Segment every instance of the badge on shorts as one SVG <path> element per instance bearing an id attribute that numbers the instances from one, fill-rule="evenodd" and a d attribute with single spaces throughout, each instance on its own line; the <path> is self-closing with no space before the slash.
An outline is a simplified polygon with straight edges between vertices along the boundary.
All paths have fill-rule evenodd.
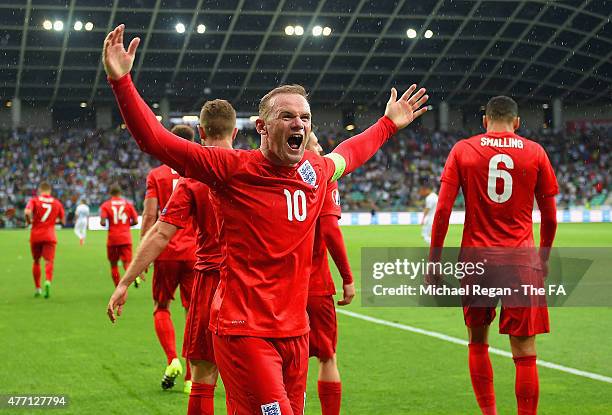
<path id="1" fill-rule="evenodd" d="M 298 169 L 298 172 L 304 182 L 312 186 L 315 186 L 317 178 L 316 173 L 313 167 L 307 159 Z"/>
<path id="2" fill-rule="evenodd" d="M 280 406 L 278 402 L 272 402 L 272 403 L 261 405 L 261 407 L 262 415 L 281 415 L 281 413 Z"/>

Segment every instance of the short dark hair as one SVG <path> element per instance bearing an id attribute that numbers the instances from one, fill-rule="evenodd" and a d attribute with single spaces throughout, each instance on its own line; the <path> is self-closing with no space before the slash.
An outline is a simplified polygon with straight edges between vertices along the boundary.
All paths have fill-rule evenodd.
<path id="1" fill-rule="evenodd" d="M 171 130 L 172 133 L 180 137 L 190 141 L 194 141 L 195 135 L 193 128 L 188 125 L 180 124 L 174 126 Z"/>
<path id="2" fill-rule="evenodd" d="M 51 186 L 48 182 L 44 181 L 39 184 L 39 189 L 40 191 L 49 192 L 51 191 Z"/>
<path id="3" fill-rule="evenodd" d="M 511 121 L 518 117 L 518 106 L 516 102 L 512 98 L 505 96 L 496 96 L 489 100 L 486 106 L 485 115 L 490 119 L 496 121 Z"/>
<path id="4" fill-rule="evenodd" d="M 428 176 L 421 176 L 419 180 L 419 184 L 421 188 L 433 189 L 432 178 Z"/>
<path id="5" fill-rule="evenodd" d="M 200 113 L 200 123 L 207 137 L 218 139 L 222 139 L 232 134 L 236 125 L 236 112 L 232 106 L 228 101 L 220 99 L 214 99 L 216 100 L 207 101 L 203 106 Z"/>
<path id="6" fill-rule="evenodd" d="M 119 185 L 117 184 L 113 184 L 112 186 L 111 184 L 110 190 L 109 192 L 111 196 L 120 196 L 121 194 L 121 189 Z"/>
<path id="7" fill-rule="evenodd" d="M 295 83 L 290 85 L 283 85 L 275 88 L 269 92 L 261 98 L 259 106 L 259 117 L 264 120 L 270 115 L 271 107 L 270 102 L 274 96 L 281 94 L 295 94 L 303 96 L 308 101 L 308 95 L 304 87 Z"/>

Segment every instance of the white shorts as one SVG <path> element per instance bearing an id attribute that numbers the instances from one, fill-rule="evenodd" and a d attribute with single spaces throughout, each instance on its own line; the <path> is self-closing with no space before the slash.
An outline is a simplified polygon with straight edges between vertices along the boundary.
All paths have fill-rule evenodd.
<path id="1" fill-rule="evenodd" d="M 83 239 L 86 237 L 86 233 L 88 228 L 88 220 L 86 219 L 82 220 L 80 219 L 76 221 L 74 229 L 75 234 L 81 239 Z"/>
<path id="2" fill-rule="evenodd" d="M 423 238 L 428 245 L 431 243 L 432 224 L 427 222 L 423 224 L 422 229 L 422 233 L 421 233 Z"/>

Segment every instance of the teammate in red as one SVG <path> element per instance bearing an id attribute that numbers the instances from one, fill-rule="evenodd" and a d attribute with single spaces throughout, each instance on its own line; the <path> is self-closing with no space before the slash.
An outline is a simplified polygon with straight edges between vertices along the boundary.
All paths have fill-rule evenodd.
<path id="1" fill-rule="evenodd" d="M 105 38 L 103 62 L 125 122 L 140 148 L 173 168 L 183 176 L 193 178 L 207 184 L 223 209 L 217 210 L 222 257 L 220 281 L 213 301 L 209 326 L 213 333 L 215 359 L 226 388 L 228 412 L 240 415 L 257 413 L 290 415 L 303 413 L 308 355 L 308 319 L 306 311 L 315 229 L 329 183 L 361 166 L 398 130 L 405 127 L 427 110 L 421 106 L 428 100 L 424 88 L 415 93 L 416 85 L 412 85 L 399 99 L 393 88 L 383 117 L 369 129 L 339 145 L 333 153 L 324 157 L 304 150 L 311 128 L 311 113 L 304 88 L 296 85 L 277 87 L 261 99 L 256 128 L 261 137 L 261 147 L 256 150 L 236 150 L 200 146 L 177 137 L 165 130 L 138 94 L 129 75 L 139 40 L 134 38 L 126 52 L 123 45 L 124 26 L 120 25 Z"/>
<path id="2" fill-rule="evenodd" d="M 30 243 L 31 251 L 33 259 L 32 271 L 35 285 L 35 297 L 41 296 L 41 276 L 40 257 L 44 258 L 45 262 L 45 274 L 44 297 L 49 299 L 50 293 L 50 289 L 53 278 L 53 272 L 55 252 L 57 241 L 55 230 L 55 224 L 58 222 L 65 226 L 65 214 L 63 206 L 60 201 L 51 196 L 51 187 L 46 181 L 39 184 L 38 192 L 38 196 L 30 199 L 25 208 L 25 218 L 27 225 L 31 224 Z"/>
<path id="3" fill-rule="evenodd" d="M 310 326 L 309 339 L 309 356 L 318 358 L 319 362 L 318 385 L 318 392 L 322 410 L 322 415 L 339 415 L 341 403 L 341 380 L 337 365 L 336 353 L 337 337 L 337 324 L 333 296 L 336 292 L 327 257 L 327 251 L 329 251 L 343 280 L 343 299 L 337 302 L 341 306 L 350 304 L 355 294 L 355 287 L 342 234 L 338 222 L 341 216 L 340 200 L 337 182 L 332 182 L 328 187 L 323 205 L 316 228 L 307 306 Z M 322 155 L 323 151 L 315 134 L 311 133 L 306 149 Z"/>
<path id="4" fill-rule="evenodd" d="M 118 266 L 118 261 L 121 260 L 125 270 L 129 265 L 132 258 L 132 238 L 130 228 L 138 223 L 138 215 L 133 205 L 121 197 L 121 189 L 116 185 L 112 185 L 110 191 L 111 198 L 103 203 L 100 207 L 100 223 L 104 228 L 108 222 L 107 255 L 111 268 L 111 274 L 115 287 L 118 284 L 120 277 Z"/>
<path id="5" fill-rule="evenodd" d="M 165 249 L 155 260 L 152 287 L 154 303 L 154 325 L 157 336 L 167 358 L 167 365 L 161 384 L 162 389 L 169 389 L 174 387 L 176 377 L 184 371 L 177 355 L 174 326 L 171 318 L 170 303 L 174 298 L 177 287 L 180 287 L 180 297 L 184 309 L 188 311 L 194 275 L 193 270 L 195 262 L 195 248 L 196 240 L 195 231 L 189 221 L 186 226 L 175 233 Z M 178 173 L 166 165 L 162 165 L 150 171 L 147 179 L 141 233 L 141 241 L 157 219 L 160 208 L 165 206 L 170 198 L 180 177 Z M 187 125 L 178 125 L 172 128 L 173 133 L 189 141 L 193 141 L 195 135 L 193 129 Z M 190 368 L 187 363 L 184 392 L 189 393 L 191 386 L 191 377 Z"/>
<path id="6" fill-rule="evenodd" d="M 540 242 L 539 259 L 530 264 L 528 257 L 513 258 L 513 252 L 525 252 L 526 249 L 503 252 L 509 256 L 490 269 L 503 270 L 505 278 L 521 279 L 532 274 L 541 280 L 542 272 L 546 272 L 549 252 L 556 232 L 556 206 L 554 196 L 559 192 L 554 172 L 544 149 L 538 144 L 514 133 L 519 126 L 518 107 L 515 101 L 507 96 L 493 97 L 488 103 L 483 121 L 486 133 L 460 141 L 452 149 L 447 159 L 441 179 L 439 199 L 433 225 L 430 258 L 434 262 L 439 260 L 447 231 L 452 207 L 460 187 L 464 193 L 466 210 L 461 248 L 483 247 L 529 248 L 534 246 L 532 214 L 534 196 L 541 212 Z M 519 415 L 536 414 L 539 394 L 535 340 L 537 334 L 550 332 L 547 307 L 505 307 L 502 301 L 500 318 L 500 333 L 508 334 L 516 368 L 516 394 Z M 497 414 L 493 384 L 493 374 L 488 352 L 488 337 L 489 327 L 495 316 L 495 307 L 477 307 L 465 306 L 464 315 L 469 337 L 469 367 L 476 398 L 483 414 Z"/>
<path id="7" fill-rule="evenodd" d="M 209 329 L 210 309 L 213 297 L 219 282 L 219 270 L 222 257 L 216 215 L 217 207 L 207 185 L 193 179 L 180 179 L 160 218 L 143 241 L 132 263 L 109 302 L 108 311 L 111 321 L 115 322 L 114 307 L 123 307 L 127 296 L 127 289 L 142 269 L 159 254 L 178 231 L 188 226 L 193 219 L 197 226 L 197 261 L 195 265 L 195 278 L 190 307 L 188 312 L 183 345 L 183 356 L 188 359 L 192 369 L 192 385 L 187 415 L 212 415 L 214 411 L 214 390 L 218 376 L 212 344 L 212 334 Z M 203 145 L 230 148 L 237 131 L 235 127 L 236 115 L 230 103 L 221 99 L 206 102 L 202 109 L 200 133 Z"/>

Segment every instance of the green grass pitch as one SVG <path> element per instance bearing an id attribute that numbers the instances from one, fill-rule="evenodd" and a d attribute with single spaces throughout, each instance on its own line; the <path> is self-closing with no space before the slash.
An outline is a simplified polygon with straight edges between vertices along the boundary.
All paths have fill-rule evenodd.
<path id="1" fill-rule="evenodd" d="M 161 391 L 159 384 L 166 361 L 153 329 L 150 280 L 139 291 L 131 288 L 124 314 L 114 327 L 106 318 L 105 308 L 113 287 L 105 254 L 105 232 L 89 232 L 85 247 L 81 247 L 71 230 L 60 230 L 52 297 L 48 300 L 34 298 L 27 230 L 0 231 L 0 269 L 4 270 L 0 282 L 0 394 L 68 394 L 71 404 L 55 414 L 186 414 L 187 397 L 182 392 L 182 381 L 171 391 Z M 339 314 L 339 366 L 343 381 L 343 414 L 368 414 L 478 414 L 468 375 L 466 347 Z M 538 338 L 538 357 L 547 361 L 612 377 L 612 308 L 551 308 L 552 333 Z M 612 414 L 612 384 L 540 367 L 540 414 Z M 358 297 L 348 310 L 461 338 L 466 336 L 460 309 L 391 308 L 362 308 Z M 343 227 L 351 262 L 359 285 L 360 248 L 364 246 L 422 246 L 419 227 L 412 226 Z M 612 224 L 560 224 L 556 246 L 612 246 Z M 492 355 L 499 414 L 516 414 L 514 396 L 514 367 L 511 359 Z M 316 362 L 311 360 L 307 397 L 306 414 L 320 413 L 316 389 Z M 172 311 L 179 351 L 184 321 L 183 312 L 175 302 Z M 491 345 L 509 351 L 508 340 L 493 330 Z M 223 388 L 220 384 L 217 390 L 216 412 L 225 413 Z M 455 245 L 459 243 L 461 226 L 451 226 L 448 242 Z M 0 409 L 0 413 L 37 413 L 41 411 Z"/>

